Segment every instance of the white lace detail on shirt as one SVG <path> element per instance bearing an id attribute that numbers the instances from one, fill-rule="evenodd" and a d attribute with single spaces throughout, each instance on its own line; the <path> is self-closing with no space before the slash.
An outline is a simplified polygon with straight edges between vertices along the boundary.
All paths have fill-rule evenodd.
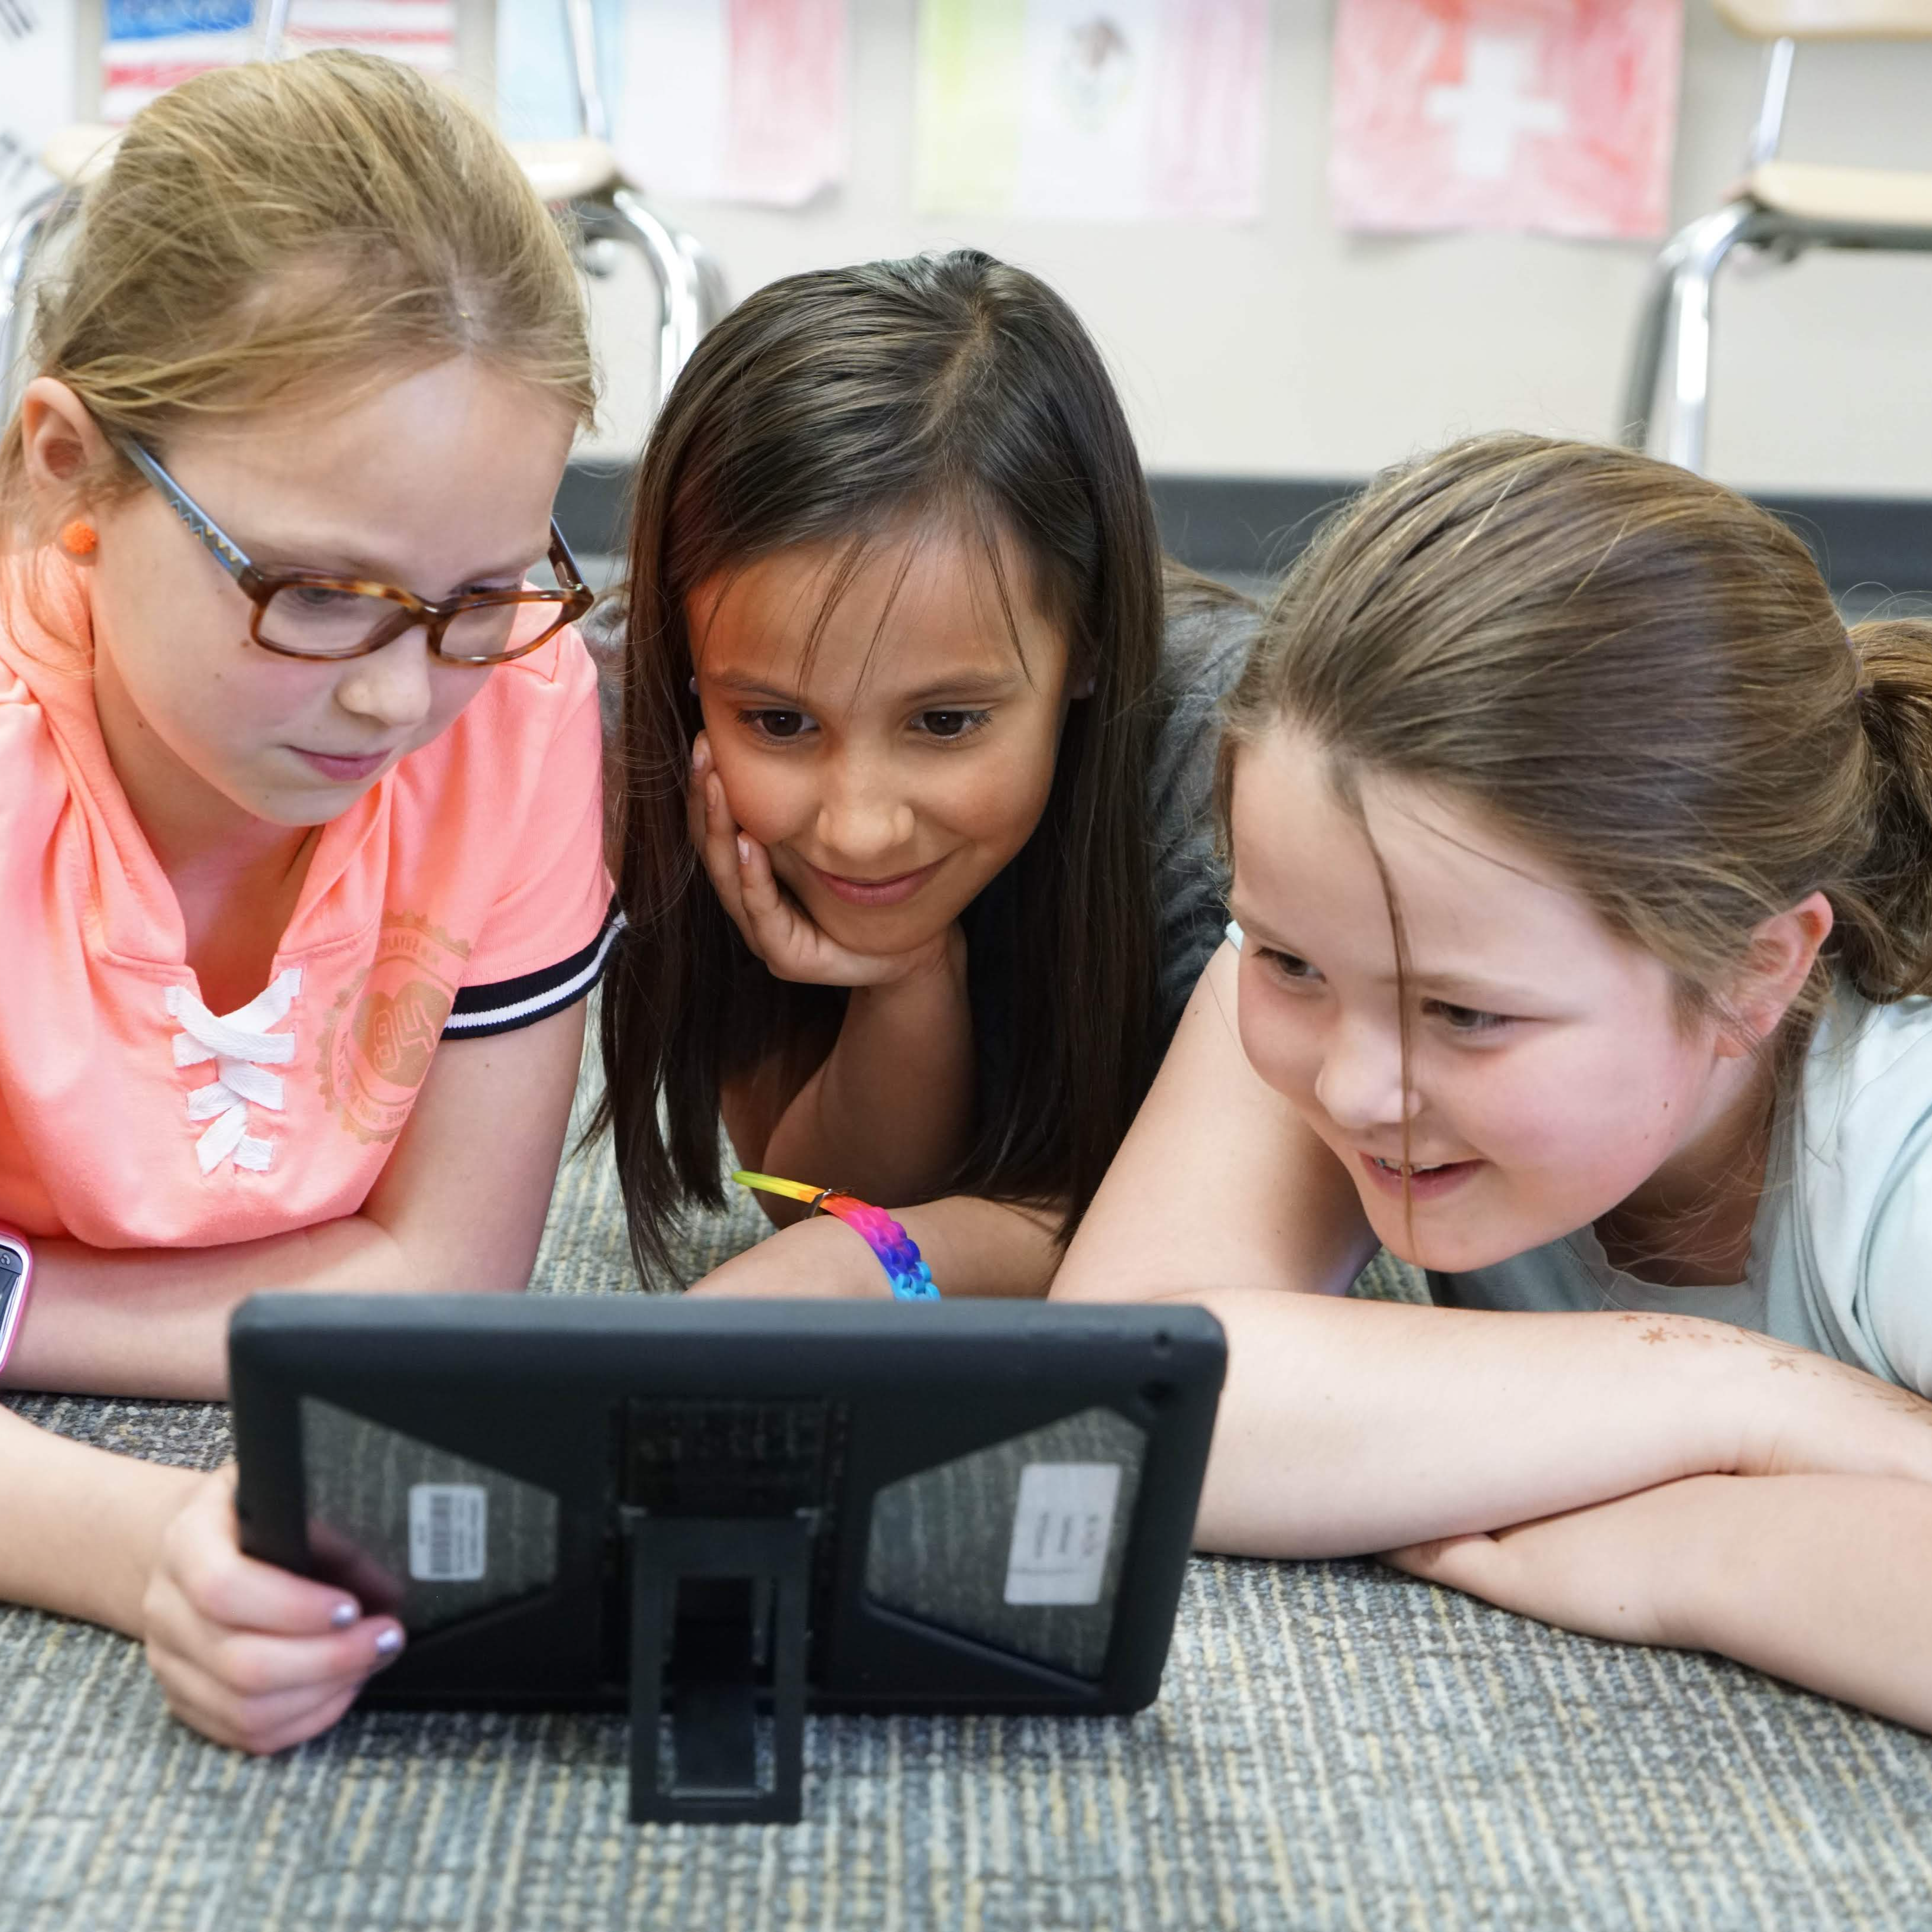
<path id="1" fill-rule="evenodd" d="M 284 1105 L 284 1080 L 266 1070 L 266 1065 L 286 1065 L 295 1056 L 295 1035 L 268 1030 L 285 1018 L 302 986 L 302 969 L 291 967 L 249 1004 L 223 1017 L 213 1015 L 186 986 L 166 989 L 166 1009 L 182 1028 L 173 1042 L 174 1061 L 178 1068 L 214 1061 L 217 1078 L 190 1091 L 186 1104 L 190 1122 L 212 1122 L 196 1144 L 198 1162 L 205 1175 L 230 1158 L 238 1168 L 266 1172 L 273 1162 L 274 1144 L 248 1133 L 250 1106 L 280 1113 Z"/>

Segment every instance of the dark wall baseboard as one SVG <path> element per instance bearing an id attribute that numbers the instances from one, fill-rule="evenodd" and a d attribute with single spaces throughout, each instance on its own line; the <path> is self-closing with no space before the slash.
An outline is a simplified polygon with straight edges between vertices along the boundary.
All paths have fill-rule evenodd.
<path id="1" fill-rule="evenodd" d="M 1809 545 L 1834 590 L 1842 596 L 1856 592 L 1889 592 L 1922 597 L 1932 594 L 1932 504 L 1920 500 L 1766 495 L 1756 499 L 1794 527 Z"/>
<path id="2" fill-rule="evenodd" d="M 1152 477 L 1150 485 L 1165 542 L 1174 555 L 1204 573 L 1251 578 L 1274 575 L 1291 563 L 1326 517 L 1362 487 L 1364 479 L 1255 478 L 1169 475 Z M 1812 549 L 1834 592 L 1868 601 L 1882 592 L 1932 597 L 1932 502 L 1918 500 L 1772 494 L 1757 499 L 1793 526 Z M 623 466 L 572 464 L 557 498 L 557 518 L 573 547 L 587 554 L 612 554 L 622 549 L 629 470 Z"/>
<path id="3" fill-rule="evenodd" d="M 554 506 L 554 515 L 573 550 L 584 555 L 615 556 L 625 550 L 631 467 L 572 461 L 568 466 Z"/>
<path id="4" fill-rule="evenodd" d="M 1362 479 L 1248 479 L 1210 476 L 1165 476 L 1150 482 L 1166 540 L 1175 556 L 1210 574 L 1274 575 L 1291 563 L 1327 517 L 1364 486 Z M 1834 592 L 1868 603 L 1885 592 L 1920 597 L 1932 595 L 1932 503 L 1922 500 L 1768 494 L 1755 499 L 1792 526 L 1811 549 Z"/>
<path id="5" fill-rule="evenodd" d="M 1165 475 L 1150 477 L 1150 487 L 1166 548 L 1180 560 L 1207 574 L 1250 578 L 1276 575 L 1292 562 L 1324 521 L 1361 488 L 1366 478 L 1247 478 L 1206 476 Z"/>

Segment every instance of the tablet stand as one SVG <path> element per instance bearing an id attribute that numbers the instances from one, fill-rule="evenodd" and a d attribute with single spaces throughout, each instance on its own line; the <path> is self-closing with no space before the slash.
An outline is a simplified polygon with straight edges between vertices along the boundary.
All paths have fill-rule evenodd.
<path id="1" fill-rule="evenodd" d="M 628 1556 L 631 1605 L 631 1816 L 633 1822 L 796 1822 L 800 1817 L 808 1587 L 818 1513 L 740 1518 L 662 1516 L 628 1505 L 620 1510 Z M 768 1778 L 760 1762 L 757 1718 L 767 1696 L 771 1726 Z M 670 1732 L 668 1765 L 662 1736 L 667 1715 Z"/>

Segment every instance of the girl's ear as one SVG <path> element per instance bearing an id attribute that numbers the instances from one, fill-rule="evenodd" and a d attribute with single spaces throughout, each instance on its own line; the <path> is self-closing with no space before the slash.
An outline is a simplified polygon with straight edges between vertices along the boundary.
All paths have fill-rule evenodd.
<path id="1" fill-rule="evenodd" d="M 30 382 L 23 393 L 20 408 L 22 450 L 26 472 L 36 494 L 58 514 L 86 507 L 86 482 L 111 467 L 112 451 L 104 434 L 80 398 L 68 385 L 52 378 L 39 377 Z"/>
<path id="2" fill-rule="evenodd" d="M 1720 1037 L 1718 1051 L 1726 1058 L 1752 1053 L 1774 1033 L 1804 985 L 1834 922 L 1832 906 L 1822 892 L 1814 891 L 1787 910 L 1762 920 L 1754 932 L 1748 952 L 1726 1004 L 1728 1020 Z"/>

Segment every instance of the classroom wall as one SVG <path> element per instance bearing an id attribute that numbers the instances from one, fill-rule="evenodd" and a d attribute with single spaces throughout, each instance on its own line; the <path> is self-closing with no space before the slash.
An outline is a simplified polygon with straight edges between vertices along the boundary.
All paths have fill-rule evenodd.
<path id="1" fill-rule="evenodd" d="M 1461 432 L 1503 425 L 1596 436 L 1613 431 L 1629 337 L 1653 248 L 1492 234 L 1370 240 L 1335 230 L 1324 193 L 1331 0 L 1274 0 L 1274 91 L 1264 218 L 1251 226 L 1096 224 L 915 215 L 910 189 L 916 0 L 851 0 L 853 149 L 849 182 L 797 212 L 664 200 L 663 208 L 720 256 L 734 296 L 802 268 L 970 242 L 1031 267 L 1056 284 L 1088 321 L 1114 363 L 1151 470 L 1234 476 L 1350 477 Z M 1786 266 L 1734 257 L 1719 282 L 1709 466 L 1724 479 L 1766 492 L 1932 496 L 1932 257 L 1820 253 Z M 1789 158 L 1932 170 L 1932 44 L 1819 46 L 1801 51 L 1787 124 Z M 1706 0 L 1686 0 L 1686 45 L 1673 190 L 1673 225 L 1719 204 L 1737 171 L 1761 86 L 1762 50 L 1729 34 Z M 628 264 L 594 290 L 594 320 L 608 384 L 604 420 L 584 454 L 622 458 L 636 448 L 656 389 L 650 292 Z M 464 80 L 484 99 L 493 84 L 494 0 L 458 0 Z M 83 91 L 98 56 L 98 22 L 82 8 Z"/>
<path id="2" fill-rule="evenodd" d="M 1275 0 L 1274 103 L 1265 218 L 1252 226 L 1102 225 L 915 215 L 910 196 L 915 0 L 854 0 L 854 149 L 850 182 L 799 213 L 667 202 L 667 209 L 720 256 L 735 294 L 807 266 L 969 242 L 1032 267 L 1059 286 L 1094 328 L 1117 370 L 1152 469 L 1244 476 L 1353 476 L 1460 431 L 1504 425 L 1595 436 L 1612 430 L 1626 348 L 1651 249 L 1495 235 L 1371 240 L 1337 233 L 1325 206 L 1329 0 Z M 1725 478 L 1756 489 L 1932 496 L 1932 257 L 1818 254 L 1786 268 L 1732 263 L 1719 285 L 1710 464 Z M 1932 169 L 1932 43 L 1918 47 L 1826 46 L 1801 52 L 1786 131 L 1789 156 Z M 1730 35 L 1702 0 L 1690 0 L 1672 221 L 1715 206 L 1736 172 L 1756 104 L 1762 50 Z M 604 448 L 616 453 L 633 439 L 644 416 L 651 326 L 642 290 L 622 276 L 598 290 L 599 335 L 613 377 Z"/>

